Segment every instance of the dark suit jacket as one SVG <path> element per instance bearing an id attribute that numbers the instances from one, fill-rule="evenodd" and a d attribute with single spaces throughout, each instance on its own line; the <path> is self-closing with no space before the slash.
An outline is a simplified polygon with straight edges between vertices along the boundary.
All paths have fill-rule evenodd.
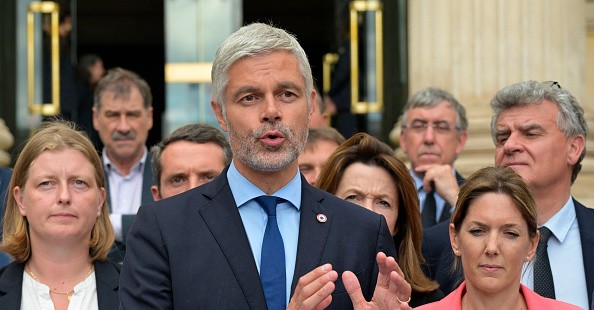
<path id="1" fill-rule="evenodd" d="M 119 304 L 118 293 L 119 284 L 118 281 L 120 271 L 118 266 L 110 262 L 94 262 L 96 281 L 98 305 L 98 309 L 105 310 L 117 309 Z M 3 310 L 19 310 L 21 305 L 22 291 L 23 273 L 25 264 L 21 263 L 13 262 L 0 270 L 0 305 Z"/>
<path id="2" fill-rule="evenodd" d="M 123 309 L 174 309 L 229 309 L 266 309 L 266 303 L 258 272 L 244 227 L 227 180 L 227 168 L 217 179 L 181 194 L 141 207 L 127 237 L 127 252 L 120 280 L 120 298 Z M 377 277 L 376 253 L 382 251 L 391 256 L 395 256 L 394 243 L 383 217 L 313 187 L 302 176 L 302 197 L 296 266 L 291 291 L 293 292 L 300 277 L 328 261 L 339 274 L 346 270 L 354 271 L 360 281 L 364 296 L 369 299 L 373 293 Z M 350 299 L 339 277 L 330 308 L 343 309 L 352 308 Z M 316 214 L 326 214 L 327 220 L 324 224 L 317 220 Z"/>
<path id="3" fill-rule="evenodd" d="M 451 248 L 449 239 L 448 222 L 441 223 L 431 228 L 424 230 L 423 243 L 423 254 L 427 263 L 427 276 L 437 281 L 440 285 L 441 290 L 447 295 L 457 287 L 463 277 L 461 270 L 454 273 L 450 272 L 454 257 Z M 574 202 L 582 246 L 583 260 L 587 286 L 587 291 L 590 292 L 594 290 L 594 210 L 586 207 L 574 199 Z M 589 302 L 592 303 L 592 296 L 589 296 Z"/>
<path id="4" fill-rule="evenodd" d="M 3 167 L 0 167 L 0 239 L 1 239 L 3 228 L 3 221 L 6 208 L 8 187 L 12 174 L 12 169 Z M 11 258 L 9 255 L 4 252 L 0 251 L 0 268 L 6 265 L 10 262 Z"/>
<path id="5" fill-rule="evenodd" d="M 134 214 L 126 214 L 122 216 L 122 230 L 123 242 L 116 241 L 112 250 L 109 255 L 109 259 L 114 262 L 119 263 L 123 262 L 126 250 L 125 245 L 128 232 L 135 216 Z M 146 204 L 152 202 L 153 200 L 150 187 L 155 184 L 153 178 L 152 167 L 151 165 L 150 154 L 148 154 L 144 165 L 143 174 L 141 204 Z M 104 170 L 106 179 L 106 185 L 107 201 L 111 213 L 112 206 L 110 194 L 109 179 L 107 170 Z"/>

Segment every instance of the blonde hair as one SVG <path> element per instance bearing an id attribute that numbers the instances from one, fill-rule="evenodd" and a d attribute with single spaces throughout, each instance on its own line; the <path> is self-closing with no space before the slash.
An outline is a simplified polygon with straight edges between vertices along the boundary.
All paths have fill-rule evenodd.
<path id="1" fill-rule="evenodd" d="M 105 188 L 105 179 L 101 161 L 91 142 L 83 132 L 75 130 L 75 124 L 62 121 L 56 121 L 49 123 L 44 123 L 41 128 L 32 135 L 20 153 L 15 165 L 10 183 L 3 229 L 3 241 L 0 248 L 11 255 L 18 262 L 25 262 L 31 257 L 31 244 L 29 234 L 29 224 L 26 217 L 21 215 L 12 190 L 17 186 L 23 188 L 29 176 L 29 167 L 44 151 L 58 151 L 70 149 L 78 151 L 84 155 L 92 165 L 95 171 L 95 179 L 99 188 Z M 106 260 L 114 241 L 114 231 L 109 218 L 109 210 L 106 202 L 104 202 L 99 216 L 92 229 L 89 244 L 89 253 L 93 262 L 102 260 Z"/>

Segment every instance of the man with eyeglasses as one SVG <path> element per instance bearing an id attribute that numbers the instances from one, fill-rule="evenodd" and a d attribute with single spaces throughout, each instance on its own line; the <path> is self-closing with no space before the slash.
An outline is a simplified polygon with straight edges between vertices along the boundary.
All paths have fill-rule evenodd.
<path id="1" fill-rule="evenodd" d="M 464 180 L 456 171 L 453 165 L 457 157 L 463 150 L 467 137 L 467 122 L 465 108 L 455 99 L 453 95 L 444 90 L 435 88 L 426 88 L 416 93 L 409 98 L 401 118 L 402 130 L 400 136 L 400 147 L 407 156 L 411 164 L 411 174 L 415 182 L 421 204 L 421 209 L 423 228 L 427 228 L 444 221 L 448 220 L 451 216 L 459 190 L 459 186 Z"/>

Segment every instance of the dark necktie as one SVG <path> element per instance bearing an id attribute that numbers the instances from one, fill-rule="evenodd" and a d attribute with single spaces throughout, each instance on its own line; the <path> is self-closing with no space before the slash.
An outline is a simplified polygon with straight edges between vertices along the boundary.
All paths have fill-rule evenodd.
<path id="1" fill-rule="evenodd" d="M 426 197 L 423 204 L 422 217 L 422 225 L 424 229 L 428 228 L 436 224 L 436 203 L 433 191 L 429 191 L 431 192 L 426 193 Z"/>
<path id="2" fill-rule="evenodd" d="M 536 257 L 534 265 L 534 291 L 544 297 L 555 299 L 555 292 L 553 279 L 549 259 L 547 248 L 548 246 L 548 242 L 551 232 L 547 227 L 543 226 L 537 229 L 540 231 L 540 239 L 536 251 Z"/>
<path id="3" fill-rule="evenodd" d="M 255 199 L 268 215 L 268 218 L 262 245 L 260 268 L 260 277 L 266 300 L 268 309 L 273 310 L 286 308 L 286 274 L 284 245 L 283 240 L 278 227 L 276 212 L 277 203 L 283 200 L 274 196 L 260 196 Z"/>

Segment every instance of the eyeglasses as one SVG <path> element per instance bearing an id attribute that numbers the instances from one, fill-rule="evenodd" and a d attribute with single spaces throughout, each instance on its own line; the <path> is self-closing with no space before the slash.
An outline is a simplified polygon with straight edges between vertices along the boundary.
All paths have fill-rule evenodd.
<path id="1" fill-rule="evenodd" d="M 402 126 L 402 129 L 410 129 L 413 133 L 417 134 L 421 134 L 425 132 L 430 125 L 436 133 L 445 135 L 449 133 L 453 130 L 460 131 L 463 129 L 458 126 L 451 126 L 448 122 L 444 121 L 438 121 L 429 123 L 429 122 L 421 120 L 414 120 L 411 124 Z"/>

